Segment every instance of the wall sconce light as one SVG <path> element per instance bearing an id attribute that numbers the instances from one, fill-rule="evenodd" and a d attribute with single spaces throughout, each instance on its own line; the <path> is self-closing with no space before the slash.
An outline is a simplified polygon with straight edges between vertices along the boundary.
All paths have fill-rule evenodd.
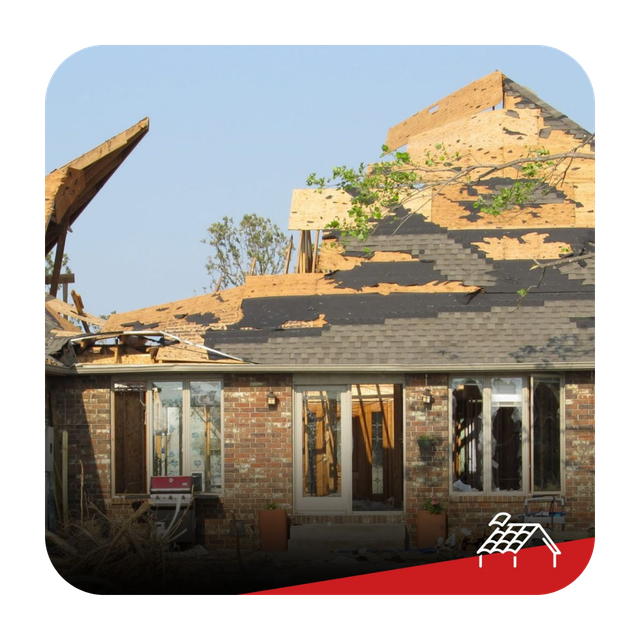
<path id="1" fill-rule="evenodd" d="M 434 398 L 431 392 L 428 388 L 423 391 L 422 398 L 423 403 L 428 409 L 434 402 Z"/>
<path id="2" fill-rule="evenodd" d="M 272 390 L 269 390 L 266 396 L 267 400 L 267 404 L 269 408 L 273 408 L 276 407 L 277 403 L 277 398 L 275 394 L 274 394 Z"/>

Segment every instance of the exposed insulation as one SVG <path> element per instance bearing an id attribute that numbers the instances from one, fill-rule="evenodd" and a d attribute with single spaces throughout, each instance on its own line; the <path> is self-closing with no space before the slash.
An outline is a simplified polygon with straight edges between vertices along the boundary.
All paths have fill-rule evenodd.
<path id="1" fill-rule="evenodd" d="M 441 126 L 453 121 L 463 119 L 497 105 L 503 101 L 503 73 L 495 71 L 440 100 L 390 129 L 387 136 L 386 144 L 391 150 L 395 150 L 407 143 L 410 137 Z"/>
<path id="2" fill-rule="evenodd" d="M 503 237 L 499 238 L 484 238 L 482 242 L 476 242 L 472 243 L 482 251 L 486 253 L 487 257 L 496 260 L 516 260 L 527 259 L 550 260 L 557 259 L 571 249 L 570 244 L 559 242 L 546 242 L 548 234 L 534 232 L 518 238 Z"/>

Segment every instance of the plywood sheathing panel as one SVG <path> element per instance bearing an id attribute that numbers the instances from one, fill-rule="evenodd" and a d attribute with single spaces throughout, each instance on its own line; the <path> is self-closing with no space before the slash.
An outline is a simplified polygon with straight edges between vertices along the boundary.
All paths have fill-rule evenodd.
<path id="1" fill-rule="evenodd" d="M 281 327 L 283 329 L 292 329 L 313 328 L 322 327 L 326 325 L 327 323 L 325 314 L 319 314 L 318 318 L 309 321 L 297 320 L 299 321 L 294 320 L 288 321 L 282 324 Z"/>
<path id="2" fill-rule="evenodd" d="M 573 227 L 576 223 L 575 214 L 576 208 L 573 199 L 573 185 L 564 183 L 563 188 L 564 200 L 547 203 L 536 204 L 504 212 L 497 216 L 482 213 L 472 206 L 477 196 L 473 196 L 466 193 L 466 189 L 456 186 L 449 187 L 433 200 L 432 207 L 432 222 L 446 228 L 453 229 L 487 229 L 500 228 L 509 229 L 528 228 Z M 491 193 L 489 189 L 479 185 L 477 193 L 485 196 Z"/>
<path id="3" fill-rule="evenodd" d="M 407 151 L 415 162 L 422 163 L 427 153 L 437 153 L 436 144 L 444 144 L 450 154 L 459 153 L 461 158 L 453 162 L 457 166 L 464 167 L 487 163 L 500 164 L 519 157 L 526 157 L 528 146 L 537 147 L 540 143 L 539 132 L 542 121 L 537 110 L 528 110 L 520 113 L 495 110 L 476 114 L 467 119 L 452 122 L 433 130 L 411 137 L 408 142 Z M 443 172 L 434 176 L 438 179 L 451 175 Z"/>
<path id="4" fill-rule="evenodd" d="M 45 177 L 45 235 L 51 221 L 61 223 L 70 206 L 79 198 L 85 186 L 84 175 L 82 171 L 70 167 L 66 167 L 52 173 Z"/>
<path id="5" fill-rule="evenodd" d="M 325 228 L 333 219 L 348 220 L 348 211 L 351 205 L 351 198 L 345 193 L 337 189 L 330 188 L 319 191 L 312 189 L 299 189 L 293 190 L 289 222 L 289 230 L 320 230 Z"/>
<path id="6" fill-rule="evenodd" d="M 224 328 L 229 324 L 235 324 L 243 317 L 240 307 L 243 297 L 244 287 L 238 287 L 232 289 L 164 304 L 110 316 L 103 330 L 104 332 L 126 330 L 136 330 L 145 328 L 152 328 L 171 333 L 178 329 L 183 329 L 180 335 L 184 336 L 184 327 L 191 327 L 193 331 L 193 337 L 199 336 L 203 329 L 211 326 Z"/>
<path id="7" fill-rule="evenodd" d="M 571 251 L 571 247 L 568 243 L 556 242 L 546 242 L 549 234 L 532 232 L 519 238 L 513 238 L 505 236 L 501 238 L 492 237 L 484 238 L 482 242 L 471 243 L 485 253 L 487 257 L 495 260 L 550 259 L 557 259 L 563 256 L 563 252 Z"/>
<path id="8" fill-rule="evenodd" d="M 372 262 L 403 262 L 415 260 L 410 253 L 377 251 L 369 258 L 354 256 L 347 256 L 343 255 L 344 248 L 341 246 L 333 247 L 325 246 L 320 253 L 319 258 L 319 269 L 323 271 L 342 271 L 352 269 L 360 265 L 366 260 Z"/>
<path id="9" fill-rule="evenodd" d="M 595 228 L 595 182 L 582 182 L 573 185 L 574 191 L 574 199 L 576 203 L 575 215 L 576 225 L 580 227 Z"/>
<path id="10" fill-rule="evenodd" d="M 420 285 L 413 285 L 403 286 L 393 283 L 381 282 L 376 286 L 368 286 L 357 289 L 340 286 L 332 279 L 322 274 L 289 274 L 277 276 L 256 276 L 247 278 L 245 286 L 245 299 L 281 297 L 285 291 L 287 296 L 344 295 L 357 293 L 364 294 L 416 293 L 459 292 L 467 293 L 475 291 L 479 288 L 466 286 L 459 282 L 441 281 L 433 281 Z"/>
<path id="11" fill-rule="evenodd" d="M 545 137 L 554 131 L 562 131 L 574 138 L 577 143 L 586 141 L 590 142 L 591 150 L 595 152 L 595 141 L 593 135 L 562 113 L 545 102 L 541 98 L 525 87 L 516 83 L 505 76 L 503 80 L 504 100 L 504 109 L 524 110 L 532 108 L 540 110 L 544 121 L 544 127 L 541 131 L 541 137 Z"/>
<path id="12" fill-rule="evenodd" d="M 76 307 L 69 304 L 61 300 L 49 295 L 45 295 L 45 308 L 54 313 L 63 316 L 67 316 L 82 321 L 101 327 L 107 322 L 103 319 L 92 315 L 85 312 L 81 315 L 77 313 Z M 78 329 L 78 334 L 82 331 Z"/>
<path id="13" fill-rule="evenodd" d="M 503 73 L 496 71 L 474 82 L 433 104 L 390 129 L 387 136 L 386 144 L 391 150 L 395 150 L 406 144 L 411 137 L 444 125 L 451 122 L 467 118 L 472 115 L 493 107 L 501 103 L 503 99 Z"/>
<path id="14" fill-rule="evenodd" d="M 46 222 L 45 245 L 45 254 L 49 253 L 55 246 L 59 238 L 60 232 L 58 225 L 64 222 L 65 226 L 70 226 L 99 191 L 149 130 L 149 119 L 145 118 L 133 126 L 60 168 L 55 170 L 45 177 L 45 218 Z M 59 202 L 54 194 L 56 185 L 65 189 L 69 180 L 77 180 L 78 172 L 81 172 L 84 184 L 76 183 L 71 191 L 61 193 Z M 57 212 L 59 205 L 65 213 Z M 56 216 L 51 215 L 56 211 Z"/>

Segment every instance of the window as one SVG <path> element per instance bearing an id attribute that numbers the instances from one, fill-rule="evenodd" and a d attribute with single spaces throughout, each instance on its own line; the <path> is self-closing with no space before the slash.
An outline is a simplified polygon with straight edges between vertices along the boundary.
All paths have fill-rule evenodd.
<path id="1" fill-rule="evenodd" d="M 142 382 L 115 382 L 114 387 L 114 492 L 118 494 L 147 493 L 149 476 L 171 476 L 194 475 L 197 491 L 220 493 L 222 489 L 221 383 L 217 381 L 171 380 L 154 380 Z"/>
<path id="2" fill-rule="evenodd" d="M 451 384 L 452 448 L 452 487 L 454 492 L 560 492 L 562 488 L 561 443 L 562 434 L 561 419 L 561 382 L 559 377 L 549 376 L 475 376 L 452 378 Z"/>

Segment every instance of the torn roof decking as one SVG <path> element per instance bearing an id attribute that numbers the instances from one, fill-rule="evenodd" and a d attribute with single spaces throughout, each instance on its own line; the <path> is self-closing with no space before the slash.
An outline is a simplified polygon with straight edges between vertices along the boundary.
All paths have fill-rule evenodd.
<path id="1" fill-rule="evenodd" d="M 298 274 L 250 277 L 244 287 L 113 316 L 105 329 L 138 329 L 156 327 L 259 364 L 371 365 L 437 363 L 502 365 L 528 363 L 540 366 L 553 362 L 593 362 L 594 313 L 593 259 L 548 271 L 540 282 L 541 272 L 531 271 L 531 260 L 493 260 L 472 243 L 479 238 L 464 232 L 448 233 L 442 229 L 441 251 L 429 251 L 432 259 L 411 259 L 388 263 L 364 258 L 351 268 L 327 274 Z M 447 279 L 447 271 L 464 265 L 464 256 L 476 266 L 468 269 L 469 282 L 484 282 L 482 288 Z M 566 245 L 589 243 L 589 235 L 581 236 L 578 230 L 551 230 L 549 234 Z M 437 233 L 404 235 L 404 240 L 415 240 L 420 253 L 420 239 L 433 239 Z M 519 301 L 517 289 L 532 286 L 532 292 Z M 396 242 L 399 236 L 388 236 Z"/>
<path id="2" fill-rule="evenodd" d="M 421 158 L 438 144 L 444 144 L 448 151 L 461 153 L 455 166 L 500 165 L 530 156 L 531 150 L 543 148 L 553 154 L 564 154 L 580 146 L 580 153 L 593 156 L 596 148 L 592 135 L 529 91 L 498 72 L 494 72 L 440 101 L 390 129 L 386 143 L 393 150 L 405 145 L 412 158 Z M 465 195 L 460 186 L 453 186 L 434 196 L 428 191 L 420 192 L 404 207 L 446 228 L 507 228 L 560 226 L 593 227 L 595 222 L 594 163 L 591 159 L 575 158 L 566 161 L 567 173 L 561 189 L 563 197 L 561 202 L 534 201 L 530 207 L 523 208 L 522 215 L 514 220 L 478 215 L 469 218 L 463 206 Z M 331 188 L 320 191 L 312 189 L 295 189 L 292 196 L 289 227 L 293 230 L 323 230 L 332 219 L 347 219 L 350 200 L 344 193 Z M 518 167 L 503 170 L 499 177 L 506 184 L 518 176 Z M 479 194 L 486 195 L 494 188 L 499 187 L 500 179 L 483 183 L 478 189 Z M 470 201 L 477 199 L 469 194 L 466 198 Z"/>
<path id="3" fill-rule="evenodd" d="M 45 177 L 45 256 L 54 248 L 60 237 L 73 223 L 149 130 L 149 119 L 145 118 L 136 124 L 60 168 L 53 171 Z"/>
<path id="4" fill-rule="evenodd" d="M 326 233 L 319 259 L 323 273 L 249 277 L 242 287 L 111 316 L 105 330 L 159 329 L 264 366 L 390 366 L 489 367 L 528 366 L 535 369 L 593 365 L 595 320 L 593 160 L 574 164 L 565 183 L 540 197 L 538 201 L 498 220 L 481 215 L 472 205 L 477 195 L 457 187 L 446 190 L 431 202 L 428 196 L 399 212 L 398 220 L 383 219 L 364 245 L 354 242 L 334 247 L 334 234 Z M 470 153 L 489 151 L 492 162 L 521 156 L 532 140 L 554 149 L 569 150 L 589 138 L 589 133 L 496 71 L 470 91 L 457 92 L 424 115 L 395 130 L 393 135 L 416 148 L 446 134 L 452 140 L 470 140 Z M 294 191 L 292 229 L 320 229 L 349 203 L 342 193 L 300 190 Z M 555 260 L 569 255 L 582 259 L 555 269 L 531 270 L 533 260 Z M 513 180 L 509 174 L 486 180 L 477 191 L 490 192 Z M 528 288 L 530 293 L 521 300 L 516 291 Z M 500 102 L 504 109 L 486 111 Z M 480 102 L 469 97 L 482 94 Z M 417 210 L 422 215 L 406 215 Z"/>

